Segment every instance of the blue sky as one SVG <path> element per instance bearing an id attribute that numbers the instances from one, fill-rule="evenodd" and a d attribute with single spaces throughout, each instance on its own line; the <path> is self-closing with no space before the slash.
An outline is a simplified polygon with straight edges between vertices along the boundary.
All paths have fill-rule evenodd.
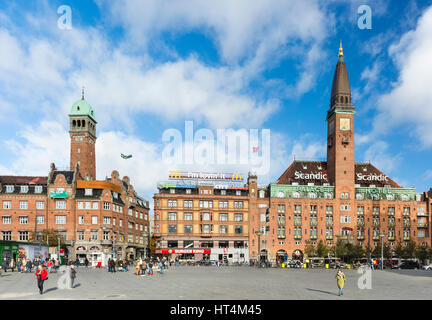
<path id="1" fill-rule="evenodd" d="M 2 1 L 0 7 L 0 174 L 47 175 L 51 161 L 61 168 L 69 165 L 68 113 L 72 104 L 80 98 L 82 85 L 86 87 L 86 99 L 94 108 L 98 122 L 97 175 L 100 180 L 116 169 L 123 175 L 128 175 L 139 192 L 150 200 L 158 180 L 166 179 L 169 170 L 179 168 L 180 164 L 165 165 L 161 161 L 163 131 L 170 128 L 183 131 L 185 120 L 193 120 L 195 128 L 271 129 L 271 171 L 259 178 L 263 184 L 276 180 L 294 158 L 320 159 L 325 157 L 326 114 L 340 39 L 342 41 L 355 107 L 356 161 L 370 161 L 402 185 L 423 192 L 432 187 L 432 91 L 432 1 L 328 1 L 244 0 L 234 1 L 96 0 L 76 1 Z M 59 29 L 57 7 L 68 4 L 72 10 L 72 30 Z M 372 29 L 358 29 L 359 5 L 369 5 L 372 10 Z M 197 166 L 196 170 L 248 172 L 248 166 Z M 120 152 L 134 155 L 131 160 L 121 160 Z"/>

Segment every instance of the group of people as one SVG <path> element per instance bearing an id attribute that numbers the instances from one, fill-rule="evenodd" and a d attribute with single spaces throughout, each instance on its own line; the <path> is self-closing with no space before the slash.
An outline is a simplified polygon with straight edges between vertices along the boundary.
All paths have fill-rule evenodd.
<path id="1" fill-rule="evenodd" d="M 114 258 L 112 259 L 110 258 L 107 263 L 108 272 L 114 272 L 112 273 L 119 271 L 127 272 L 129 269 L 129 260 L 126 259 L 124 260 Z"/>
<path id="2" fill-rule="evenodd" d="M 17 272 L 25 273 L 32 272 L 34 267 L 36 270 L 40 264 L 48 268 L 47 272 L 49 273 L 57 271 L 60 266 L 59 260 L 54 258 L 50 259 L 48 258 L 42 259 L 44 258 L 40 257 L 36 257 L 32 260 L 25 257 L 18 258 L 16 262 L 13 258 L 9 260 L 5 257 L 2 262 L 2 269 L 6 272 L 10 269 L 13 273 L 16 269 Z"/>
<path id="3" fill-rule="evenodd" d="M 149 258 L 136 260 L 136 266 L 135 270 L 136 270 L 135 274 L 138 275 L 144 276 L 146 275 L 153 276 L 153 267 L 157 268 L 158 272 L 163 275 L 165 269 L 169 268 L 168 267 L 168 262 L 166 258 L 164 256 L 161 260 L 159 257 L 157 259 Z"/>
<path id="4" fill-rule="evenodd" d="M 35 274 L 39 291 L 39 292 L 42 296 L 43 292 L 43 286 L 45 281 L 48 280 L 49 268 L 48 266 L 48 272 L 44 263 L 40 263 L 36 268 Z M 74 281 L 76 277 L 76 270 L 73 264 L 71 264 L 70 267 L 69 273 L 71 289 L 74 288 Z"/>

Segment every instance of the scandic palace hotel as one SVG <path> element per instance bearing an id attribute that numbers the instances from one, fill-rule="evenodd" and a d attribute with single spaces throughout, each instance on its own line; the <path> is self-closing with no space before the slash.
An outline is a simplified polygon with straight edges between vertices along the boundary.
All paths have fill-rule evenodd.
<path id="1" fill-rule="evenodd" d="M 355 108 L 351 102 L 350 85 L 341 47 L 334 75 L 327 119 L 327 162 L 295 160 L 276 181 L 265 186 L 258 185 L 257 177 L 253 174 L 244 177 L 237 173 L 188 173 L 173 171 L 167 180 L 157 184 L 158 193 L 154 194 L 154 213 L 150 216 L 149 203 L 138 195 L 127 176 L 121 178 L 116 170 L 103 180 L 96 180 L 96 121 L 93 109 L 83 97 L 74 103 L 69 115 L 70 131 L 70 168 L 64 171 L 52 164 L 47 176 L 0 176 L 0 232 L 2 240 L 30 241 L 32 232 L 36 231 L 36 241 L 42 230 L 53 230 L 63 237 L 69 259 L 88 259 L 94 264 L 101 261 L 104 265 L 108 257 L 135 259 L 150 254 L 150 237 L 152 232 L 156 247 L 153 253 L 183 259 L 209 259 L 239 262 L 255 259 L 303 259 L 306 240 L 316 245 L 320 240 L 332 247 L 339 238 L 366 246 L 369 242 L 372 248 L 380 244 L 380 235 L 384 235 L 384 241 L 392 246 L 412 240 L 421 245 L 431 245 L 430 221 L 432 202 L 432 191 L 417 194 L 413 188 L 404 188 L 369 163 L 356 163 L 354 155 L 354 120 Z"/>
<path id="2" fill-rule="evenodd" d="M 431 245 L 430 219 L 432 204 L 432 191 L 416 194 L 415 189 L 402 187 L 370 163 L 355 162 L 354 149 L 354 122 L 355 108 L 351 101 L 351 94 L 347 70 L 341 46 L 334 75 L 329 106 L 326 117 L 327 125 L 327 162 L 317 161 L 294 161 L 276 181 L 266 186 L 258 185 L 256 175 L 249 174 L 246 182 L 237 174 L 216 174 L 212 177 L 197 173 L 172 172 L 169 180 L 158 184 L 159 192 L 154 195 L 154 234 L 156 241 L 156 253 L 184 259 L 209 259 L 239 262 L 255 259 L 283 260 L 287 258 L 302 259 L 307 241 L 315 245 L 321 240 L 329 246 L 334 246 L 339 238 L 365 247 L 369 243 L 372 250 L 377 246 L 381 246 L 381 238 L 393 248 L 398 243 L 406 244 L 410 239 L 420 245 Z"/>

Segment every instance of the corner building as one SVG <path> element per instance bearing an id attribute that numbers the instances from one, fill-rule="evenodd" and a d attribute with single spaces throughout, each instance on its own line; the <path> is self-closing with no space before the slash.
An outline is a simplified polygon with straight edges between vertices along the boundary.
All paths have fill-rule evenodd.
<path id="1" fill-rule="evenodd" d="M 370 163 L 355 162 L 354 143 L 354 123 L 356 110 L 351 101 L 351 94 L 347 70 L 343 57 L 343 52 L 341 46 L 333 79 L 329 110 L 326 117 L 327 125 L 327 161 L 294 161 L 277 181 L 267 186 L 258 186 L 256 177 L 249 176 L 251 219 L 249 238 L 251 259 L 283 260 L 287 258 L 303 259 L 306 240 L 315 245 L 321 240 L 329 246 L 334 246 L 338 238 L 365 246 L 369 244 L 371 249 L 382 244 L 380 235 L 384 235 L 384 242 L 393 247 L 399 242 L 403 244 L 413 239 L 418 245 L 431 245 L 430 228 L 430 193 L 417 194 L 413 188 L 403 188 Z M 257 231 L 262 231 L 259 253 Z M 253 190 L 257 190 L 257 198 L 252 198 Z"/>

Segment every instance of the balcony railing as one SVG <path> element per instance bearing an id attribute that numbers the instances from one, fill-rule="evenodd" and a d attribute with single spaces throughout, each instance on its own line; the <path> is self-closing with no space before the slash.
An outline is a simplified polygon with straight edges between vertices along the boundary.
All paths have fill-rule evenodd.
<path id="1" fill-rule="evenodd" d="M 357 235 L 357 239 L 360 240 L 364 240 L 365 238 L 365 236 L 363 235 Z"/>
<path id="2" fill-rule="evenodd" d="M 311 226 L 316 226 L 317 225 L 317 221 L 311 220 L 310 223 Z"/>
<path id="3" fill-rule="evenodd" d="M 378 221 L 373 221 L 373 226 L 376 227 L 380 226 L 380 222 Z"/>
<path id="4" fill-rule="evenodd" d="M 330 236 L 326 236 L 326 240 L 333 240 L 333 236 L 329 235 Z"/>
<path id="5" fill-rule="evenodd" d="M 285 239 L 286 238 L 285 234 L 278 234 L 278 239 Z"/>
<path id="6" fill-rule="evenodd" d="M 389 220 L 388 225 L 388 227 L 394 227 L 395 226 L 395 222 L 390 222 Z"/>
<path id="7" fill-rule="evenodd" d="M 364 221 L 358 221 L 357 224 L 357 226 L 359 226 L 363 227 L 365 225 Z"/>
<path id="8" fill-rule="evenodd" d="M 428 223 L 419 222 L 417 225 L 418 228 L 427 228 L 428 227 Z"/>
<path id="9" fill-rule="evenodd" d="M 303 237 L 300 235 L 294 235 L 294 239 L 300 239 Z"/>
<path id="10" fill-rule="evenodd" d="M 395 240 L 395 236 L 388 236 L 388 240 Z"/>
<path id="11" fill-rule="evenodd" d="M 294 220 L 294 226 L 301 226 L 302 222 L 297 220 Z"/>
<path id="12" fill-rule="evenodd" d="M 316 240 L 317 239 L 317 235 L 311 235 L 310 238 L 312 240 Z"/>
<path id="13" fill-rule="evenodd" d="M 327 221 L 326 224 L 326 226 L 333 226 L 333 221 Z"/>
<path id="14" fill-rule="evenodd" d="M 407 227 L 411 226 L 410 225 L 410 222 L 404 222 L 404 226 Z"/>

